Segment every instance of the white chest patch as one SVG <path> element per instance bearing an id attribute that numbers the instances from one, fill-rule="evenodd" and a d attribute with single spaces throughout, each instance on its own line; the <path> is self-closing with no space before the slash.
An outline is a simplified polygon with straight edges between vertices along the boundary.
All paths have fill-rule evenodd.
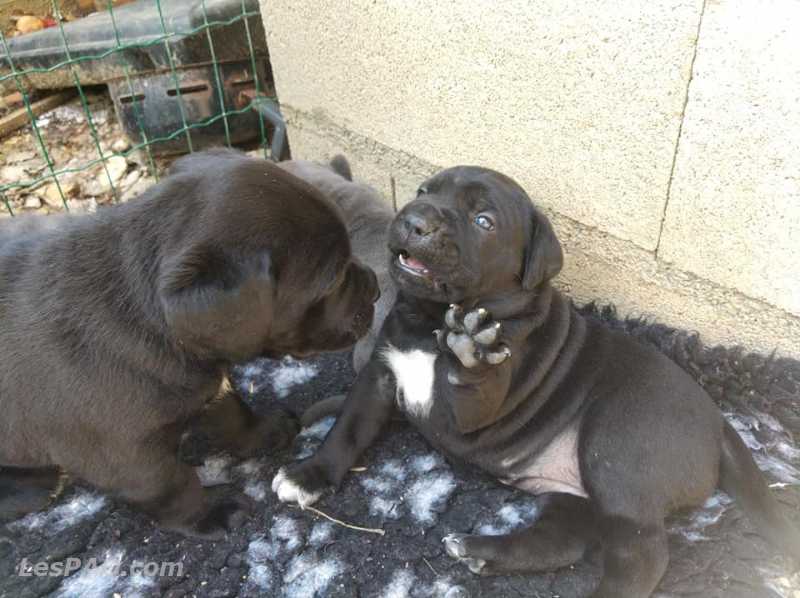
<path id="1" fill-rule="evenodd" d="M 402 351 L 390 345 L 382 353 L 382 357 L 395 375 L 398 393 L 397 398 L 402 409 L 417 417 L 427 417 L 431 409 L 434 380 L 435 375 L 434 366 L 437 354 L 420 350 Z"/>

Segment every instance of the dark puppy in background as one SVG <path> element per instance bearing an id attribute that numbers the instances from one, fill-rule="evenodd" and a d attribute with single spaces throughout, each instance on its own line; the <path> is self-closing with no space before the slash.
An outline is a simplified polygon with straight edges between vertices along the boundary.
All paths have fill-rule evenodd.
<path id="1" fill-rule="evenodd" d="M 418 196 L 397 215 L 389 231 L 390 272 L 399 290 L 394 307 L 384 322 L 370 361 L 362 368 L 332 431 L 314 457 L 279 471 L 272 485 L 281 500 L 309 504 L 315 502 L 329 485 L 337 486 L 365 449 L 375 440 L 395 409 L 399 408 L 432 445 L 450 455 L 475 464 L 502 481 L 542 497 L 540 518 L 529 528 L 505 536 L 450 535 L 443 539 L 447 553 L 481 575 L 557 569 L 574 563 L 597 541 L 603 547 L 604 571 L 594 598 L 643 598 L 651 595 L 669 563 L 664 518 L 675 509 L 701 505 L 717 485 L 737 499 L 762 534 L 794 558 L 800 558 L 800 535 L 781 512 L 746 446 L 702 388 L 685 372 L 657 350 L 581 316 L 549 282 L 562 268 L 562 250 L 550 223 L 514 181 L 499 173 L 478 167 L 458 167 L 441 172 L 421 185 Z"/>
<path id="2" fill-rule="evenodd" d="M 199 416 L 225 437 L 217 439 L 240 456 L 260 448 L 287 444 L 297 429 L 294 419 L 282 412 L 261 420 L 231 391 L 226 378 L 229 365 L 259 356 L 303 355 L 346 348 L 368 331 L 378 290 L 374 274 L 353 258 L 341 213 L 315 189 L 273 164 L 224 149 L 190 155 L 176 163 L 169 177 L 133 202 L 102 209 L 95 215 L 11 219 L 0 224 L 0 467 L 0 517 L 11 518 L 43 505 L 38 493 L 60 470 L 119 496 L 152 514 L 163 527 L 201 537 L 218 538 L 240 512 L 235 503 L 210 501 L 193 468 L 178 459 L 178 443 L 188 423 Z M 29 501 L 22 510 L 18 495 Z"/>

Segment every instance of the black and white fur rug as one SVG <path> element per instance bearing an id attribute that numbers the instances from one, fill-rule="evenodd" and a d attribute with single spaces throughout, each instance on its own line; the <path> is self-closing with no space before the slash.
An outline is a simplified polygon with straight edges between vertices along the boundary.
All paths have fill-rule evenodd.
<path id="1" fill-rule="evenodd" d="M 383 535 L 342 526 L 314 513 L 278 503 L 269 487 L 279 466 L 312 453 L 334 421 L 330 418 L 303 431 L 289 451 L 240 463 L 223 454 L 191 454 L 206 485 L 222 485 L 245 493 L 254 502 L 253 516 L 223 542 L 203 542 L 160 531 L 146 516 L 90 488 L 72 485 L 49 510 L 0 527 L 0 597 L 17 598 L 44 596 L 87 598 L 113 596 L 128 598 L 156 596 L 234 597 L 238 596 L 422 598 L 505 597 L 579 598 L 591 593 L 599 573 L 597 554 L 568 569 L 538 575 L 479 578 L 446 556 L 440 538 L 451 532 L 504 533 L 531 523 L 537 516 L 536 498 L 504 486 L 466 466 L 447 462 L 404 422 L 394 422 L 363 459 L 364 470 L 350 474 L 338 493 L 324 497 L 315 508 L 350 525 L 383 530 Z M 705 347 L 696 335 L 645 321 L 617 319 L 613 309 L 588 306 L 582 311 L 661 349 L 703 385 L 746 441 L 792 519 L 800 525 L 800 425 L 800 361 L 749 354 L 735 348 Z M 717 493 L 700 509 L 670 518 L 670 565 L 656 595 L 713 598 L 800 597 L 800 577 L 789 570 L 787 561 L 772 550 L 725 494 Z M 262 360 L 237 368 L 233 381 L 258 411 L 282 403 L 299 412 L 316 400 L 346 391 L 354 379 L 348 354 L 336 354 L 301 362 Z M 70 564 L 70 574 L 35 575 L 35 564 Z"/>

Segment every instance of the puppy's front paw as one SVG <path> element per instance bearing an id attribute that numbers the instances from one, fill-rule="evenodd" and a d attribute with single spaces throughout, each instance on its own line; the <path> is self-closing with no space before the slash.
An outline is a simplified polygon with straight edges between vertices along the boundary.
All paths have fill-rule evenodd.
<path id="1" fill-rule="evenodd" d="M 452 352 L 465 368 L 474 368 L 482 364 L 494 366 L 499 365 L 508 359 L 511 355 L 510 349 L 500 341 L 502 333 L 502 323 L 493 320 L 487 309 L 479 308 L 465 313 L 459 305 L 451 305 L 445 315 L 445 329 L 436 331 L 437 340 L 441 350 Z"/>
<path id="2" fill-rule="evenodd" d="M 464 563 L 474 574 L 482 574 L 486 565 L 486 560 L 470 554 L 469 545 L 471 539 L 475 537 L 467 534 L 452 533 L 444 537 L 442 541 L 445 546 L 445 550 L 448 555 L 458 561 Z"/>
<path id="3" fill-rule="evenodd" d="M 323 467 L 310 461 L 306 461 L 297 465 L 281 468 L 273 479 L 272 489 L 277 495 L 279 500 L 283 502 L 293 502 L 302 507 L 310 505 L 316 502 L 329 484 L 327 476 Z"/>

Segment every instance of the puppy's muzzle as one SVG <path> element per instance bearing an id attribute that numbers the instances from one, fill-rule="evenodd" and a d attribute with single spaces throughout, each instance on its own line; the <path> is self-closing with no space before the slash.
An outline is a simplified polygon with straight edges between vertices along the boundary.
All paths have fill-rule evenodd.
<path id="1" fill-rule="evenodd" d="M 413 204 L 406 208 L 400 218 L 400 224 L 406 235 L 407 241 L 412 242 L 430 237 L 440 230 L 442 223 L 441 216 L 436 208 L 429 204 L 420 202 L 419 204 Z"/>

